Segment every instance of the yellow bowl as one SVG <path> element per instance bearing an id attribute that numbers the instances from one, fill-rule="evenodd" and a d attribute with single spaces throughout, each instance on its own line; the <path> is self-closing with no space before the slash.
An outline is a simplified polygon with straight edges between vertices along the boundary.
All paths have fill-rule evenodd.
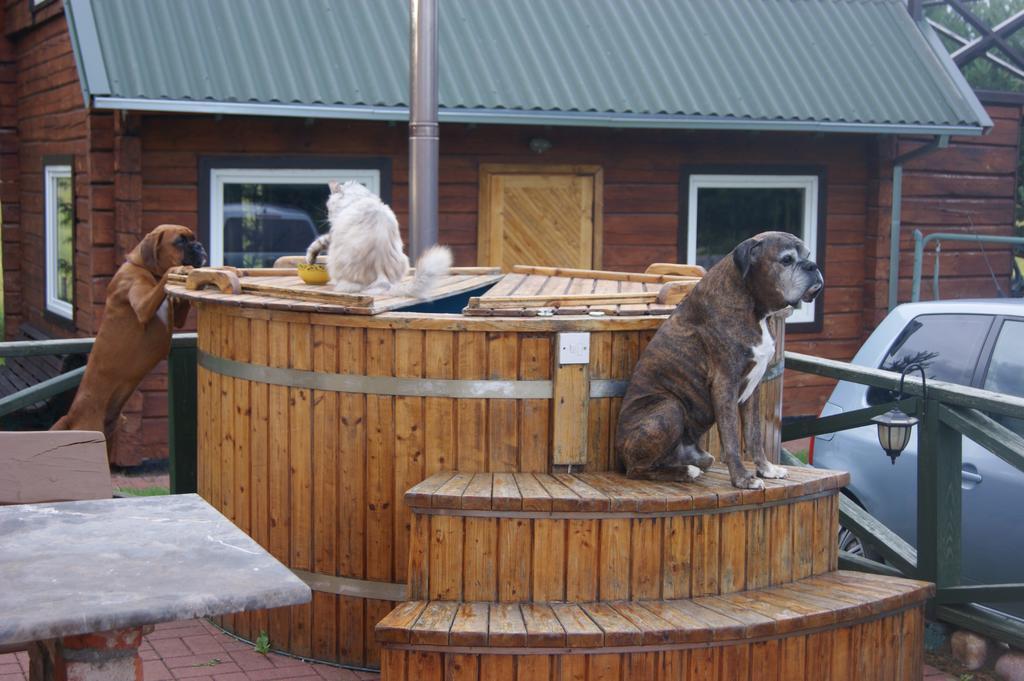
<path id="1" fill-rule="evenodd" d="M 318 264 L 301 263 L 297 265 L 298 276 L 306 283 L 313 285 L 322 285 L 328 283 L 329 277 L 324 265 Z"/>

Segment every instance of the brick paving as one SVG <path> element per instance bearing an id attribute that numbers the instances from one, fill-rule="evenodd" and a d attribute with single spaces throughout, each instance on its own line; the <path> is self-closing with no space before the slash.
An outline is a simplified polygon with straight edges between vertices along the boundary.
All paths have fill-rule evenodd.
<path id="1" fill-rule="evenodd" d="M 252 646 L 235 640 L 205 621 L 195 620 L 158 625 L 153 633 L 147 636 L 140 650 L 140 654 L 144 662 L 144 677 L 146 681 L 174 681 L 178 679 L 199 681 L 379 681 L 379 674 L 353 671 L 321 664 L 315 664 L 276 654 L 261 655 L 253 650 Z M 24 652 L 0 655 L 0 681 L 28 681 L 28 655 Z M 957 681 L 954 677 L 926 664 L 922 681 Z"/>
<path id="2" fill-rule="evenodd" d="M 262 655 L 254 651 L 252 646 L 235 640 L 207 622 L 200 620 L 161 624 L 144 640 L 140 650 L 146 681 L 173 681 L 179 679 L 200 681 L 379 681 L 379 674 L 353 671 L 321 664 L 308 663 L 297 659 L 275 654 Z M 28 653 L 20 652 L 0 656 L 0 681 L 28 681 Z"/>

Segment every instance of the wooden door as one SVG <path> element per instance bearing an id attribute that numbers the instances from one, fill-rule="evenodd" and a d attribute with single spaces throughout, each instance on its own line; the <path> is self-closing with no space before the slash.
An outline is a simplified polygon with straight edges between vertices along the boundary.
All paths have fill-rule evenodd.
<path id="1" fill-rule="evenodd" d="M 508 269 L 518 264 L 589 268 L 600 268 L 602 243 L 601 234 L 602 178 L 600 166 L 528 166 L 482 165 L 480 180 L 480 213 L 478 239 L 478 264 Z"/>

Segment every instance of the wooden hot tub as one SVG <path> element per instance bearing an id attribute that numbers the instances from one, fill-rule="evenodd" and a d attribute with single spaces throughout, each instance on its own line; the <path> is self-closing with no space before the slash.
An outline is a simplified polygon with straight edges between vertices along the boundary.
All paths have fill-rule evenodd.
<path id="1" fill-rule="evenodd" d="M 411 515 L 402 500 L 404 491 L 440 470 L 521 472 L 598 471 L 613 468 L 612 438 L 621 396 L 638 356 L 670 309 L 642 299 L 619 303 L 613 294 L 655 292 L 666 279 L 660 276 L 531 269 L 507 274 L 476 268 L 456 271 L 438 291 L 448 298 L 426 306 L 407 299 L 367 299 L 304 285 L 294 276 L 241 276 L 239 293 L 186 289 L 182 279 L 168 285 L 169 295 L 190 300 L 198 308 L 198 492 L 312 586 L 312 605 L 225 617 L 222 626 L 250 641 L 266 630 L 273 648 L 307 657 L 359 667 L 380 664 L 372 628 L 405 594 Z M 760 389 L 769 459 L 778 462 L 781 389 L 782 322 L 777 320 L 777 356 Z M 592 301 L 575 299 L 554 311 L 536 306 L 563 294 L 599 296 Z M 497 284 L 460 314 L 436 311 L 466 307 L 468 295 Z M 717 450 L 717 438 L 712 434 L 709 450 Z"/>

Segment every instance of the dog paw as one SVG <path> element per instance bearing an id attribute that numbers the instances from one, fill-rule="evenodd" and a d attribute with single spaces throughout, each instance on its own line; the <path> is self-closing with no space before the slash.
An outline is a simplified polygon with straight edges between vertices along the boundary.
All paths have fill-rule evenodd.
<path id="1" fill-rule="evenodd" d="M 699 468 L 706 470 L 714 464 L 716 460 L 714 456 L 710 454 L 705 452 L 705 455 L 698 464 Z"/>
<path id="2" fill-rule="evenodd" d="M 765 487 L 763 480 L 751 474 L 746 475 L 737 479 L 733 478 L 732 483 L 734 487 L 741 489 L 759 490 Z"/>
<path id="3" fill-rule="evenodd" d="M 685 469 L 685 479 L 688 481 L 693 481 L 697 479 L 703 473 L 702 469 L 696 466 L 691 465 L 687 465 Z"/>
<path id="4" fill-rule="evenodd" d="M 758 476 L 770 479 L 777 479 L 786 478 L 788 475 L 788 470 L 781 466 L 777 466 L 771 463 L 766 463 L 766 467 L 764 469 L 758 468 Z"/>

